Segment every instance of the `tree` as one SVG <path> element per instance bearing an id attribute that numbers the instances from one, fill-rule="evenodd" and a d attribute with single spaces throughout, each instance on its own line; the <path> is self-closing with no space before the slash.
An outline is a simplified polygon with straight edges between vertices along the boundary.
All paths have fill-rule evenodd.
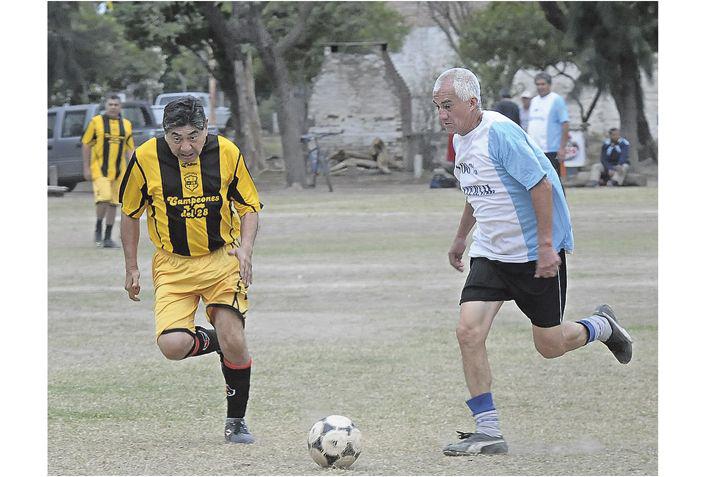
<path id="1" fill-rule="evenodd" d="M 109 12 L 104 14 L 98 13 L 96 2 L 49 2 L 48 7 L 48 104 L 60 104 L 65 102 L 80 103 L 99 100 L 108 90 L 120 90 L 133 83 L 152 83 L 162 74 L 154 66 L 159 55 L 154 51 L 141 49 L 134 44 L 126 40 L 123 28 Z"/>
<path id="2" fill-rule="evenodd" d="M 366 38 L 373 39 L 378 35 L 397 44 L 406 31 L 399 15 L 379 3 L 365 2 L 233 2 L 230 9 L 220 4 L 200 2 L 199 7 L 213 28 L 225 39 L 226 50 L 237 50 L 247 43 L 256 50 L 276 101 L 284 160 L 286 165 L 286 182 L 289 187 L 294 184 L 305 185 L 305 165 L 299 138 L 306 128 L 304 123 L 309 80 L 318 73 L 323 56 L 322 43 L 329 41 L 353 40 Z"/>
<path id="3" fill-rule="evenodd" d="M 641 70 L 643 70 L 648 78 L 652 78 L 654 55 L 658 49 L 658 6 L 656 2 L 565 2 L 561 4 L 554 2 L 539 2 L 547 19 L 556 29 L 568 35 L 576 47 L 589 53 L 586 59 L 594 81 L 600 86 L 609 91 L 614 98 L 621 120 L 621 128 L 623 135 L 631 140 L 636 139 L 641 148 L 633 148 L 633 164 L 637 164 L 639 152 L 657 162 L 657 146 L 650 132 L 644 111 Z"/>

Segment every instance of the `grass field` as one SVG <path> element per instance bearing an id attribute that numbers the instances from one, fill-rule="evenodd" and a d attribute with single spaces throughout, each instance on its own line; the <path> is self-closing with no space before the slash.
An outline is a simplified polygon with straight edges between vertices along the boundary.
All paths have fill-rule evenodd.
<path id="1" fill-rule="evenodd" d="M 568 257 L 569 285 L 566 319 L 577 320 L 602 302 L 610 303 L 636 340 L 632 364 L 621 366 L 600 342 L 551 361 L 541 358 L 533 347 L 529 322 L 511 302 L 502 307 L 487 343 L 494 377 L 493 391 L 511 453 L 505 456 L 445 457 L 440 448 L 456 438 L 455 430 L 472 431 L 473 422 L 464 403 L 467 396 L 455 334 L 459 295 L 465 276 L 451 269 L 445 257 L 462 210 L 463 197 L 457 189 L 431 190 L 406 178 L 335 178 L 336 192 L 285 190 L 276 176 L 256 178 L 265 207 L 254 253 L 254 282 L 247 331 L 254 362 L 248 420 L 258 443 L 249 447 L 223 444 L 224 384 L 215 354 L 173 363 L 163 358 L 154 344 L 150 263 L 153 248 L 143 225 L 140 245 L 141 303 L 130 302 L 123 289 L 124 268 L 121 250 L 95 249 L 91 240 L 94 222 L 91 193 L 79 191 L 49 200 L 48 343 L 48 470 L 50 474 L 276 475 L 352 475 L 657 474 L 657 421 L 657 188 L 571 189 L 567 191 L 575 231 L 576 253 Z M 363 433 L 364 452 L 350 470 L 321 470 L 309 457 L 304 440 L 313 422 L 330 413 L 352 417 Z M 198 323 L 206 322 L 201 310 Z"/>

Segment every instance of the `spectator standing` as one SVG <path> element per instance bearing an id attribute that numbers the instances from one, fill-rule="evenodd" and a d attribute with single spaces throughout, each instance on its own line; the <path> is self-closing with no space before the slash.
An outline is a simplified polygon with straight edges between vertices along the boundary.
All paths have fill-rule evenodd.
<path id="1" fill-rule="evenodd" d="M 535 83 L 538 94 L 531 101 L 529 109 L 529 118 L 528 133 L 536 142 L 550 161 L 560 177 L 560 162 L 565 160 L 569 131 L 569 119 L 567 107 L 563 98 L 551 90 L 552 77 L 544 71 L 535 75 Z"/>

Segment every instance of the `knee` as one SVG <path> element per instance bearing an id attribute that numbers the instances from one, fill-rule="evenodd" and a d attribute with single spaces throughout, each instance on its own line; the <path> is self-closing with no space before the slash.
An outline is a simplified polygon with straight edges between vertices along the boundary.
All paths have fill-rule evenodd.
<path id="1" fill-rule="evenodd" d="M 165 357 L 170 360 L 183 360 L 191 350 L 194 344 L 194 339 L 187 329 L 185 332 L 174 332 L 160 335 L 157 341 L 157 344 L 160 350 Z"/>
<path id="2" fill-rule="evenodd" d="M 471 346 L 482 345 L 485 343 L 488 332 L 487 327 L 471 326 L 464 323 L 460 322 L 456 329 L 456 335 L 460 346 Z"/>

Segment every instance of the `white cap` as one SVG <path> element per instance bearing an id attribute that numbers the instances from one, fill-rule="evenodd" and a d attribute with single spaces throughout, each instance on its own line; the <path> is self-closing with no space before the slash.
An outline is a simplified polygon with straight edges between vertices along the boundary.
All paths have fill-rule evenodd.
<path id="1" fill-rule="evenodd" d="M 532 98 L 533 96 L 528 90 L 524 90 L 521 95 L 522 98 Z"/>

